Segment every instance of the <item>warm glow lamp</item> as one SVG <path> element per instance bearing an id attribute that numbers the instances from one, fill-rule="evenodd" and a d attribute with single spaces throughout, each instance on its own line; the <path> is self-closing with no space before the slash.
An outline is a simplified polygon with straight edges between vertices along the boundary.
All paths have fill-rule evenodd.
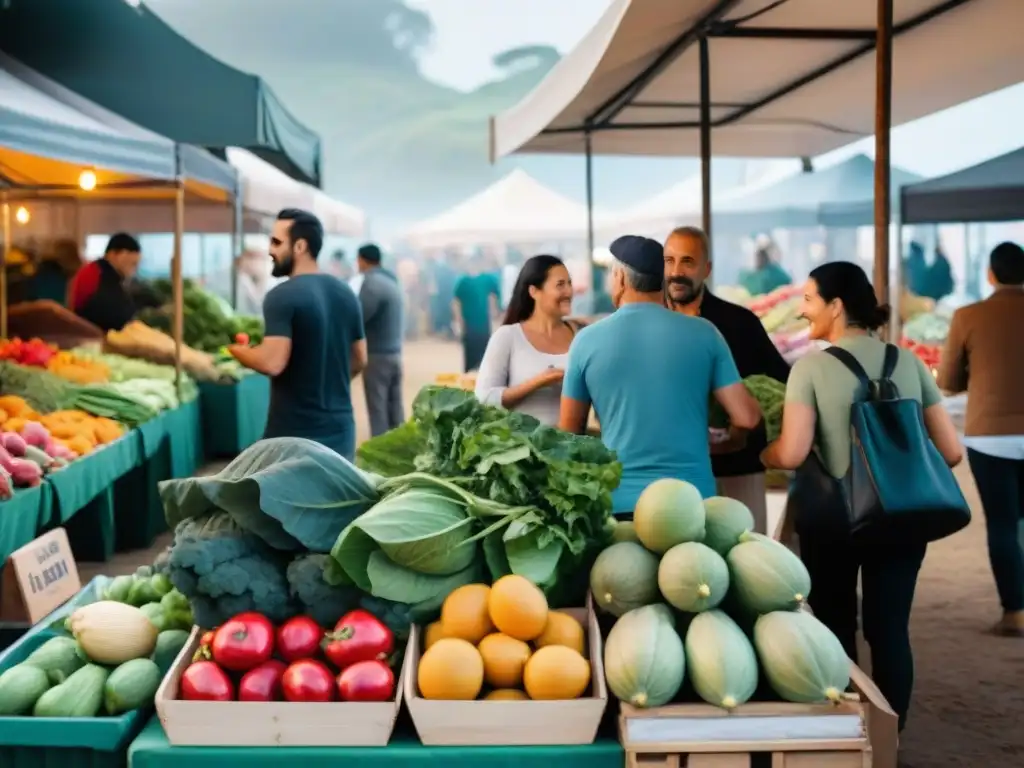
<path id="1" fill-rule="evenodd" d="M 31 216 L 29 210 L 23 206 L 17 208 L 15 215 L 15 219 L 20 225 L 25 225 L 30 222 Z"/>
<path id="2" fill-rule="evenodd" d="M 97 184 L 97 178 L 95 173 L 91 170 L 84 170 L 79 177 L 79 185 L 82 190 L 86 191 L 90 191 L 94 190 Z"/>

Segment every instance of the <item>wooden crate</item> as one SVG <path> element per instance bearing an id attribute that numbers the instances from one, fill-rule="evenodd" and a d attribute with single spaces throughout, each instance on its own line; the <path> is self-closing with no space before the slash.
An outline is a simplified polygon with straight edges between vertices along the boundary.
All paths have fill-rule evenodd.
<path id="1" fill-rule="evenodd" d="M 562 701 L 446 701 L 424 699 L 419 694 L 416 671 L 419 663 L 422 632 L 414 626 L 407 654 L 404 695 L 415 727 L 422 743 L 428 746 L 467 746 L 576 745 L 593 743 L 607 704 L 607 691 L 604 677 L 602 639 L 593 610 L 589 609 L 565 609 L 569 613 L 582 622 L 587 634 L 589 660 L 591 665 L 592 683 L 590 695 L 581 699 Z"/>
<path id="2" fill-rule="evenodd" d="M 827 704 L 813 705 L 767 702 L 746 704 L 731 712 L 705 704 L 681 704 L 643 710 L 622 703 L 619 720 L 620 740 L 626 750 L 626 768 L 754 768 L 754 754 L 771 754 L 771 768 L 896 768 L 897 718 L 870 679 L 854 666 L 852 678 L 856 691 L 838 705 Z"/>
<path id="3" fill-rule="evenodd" d="M 337 702 L 324 703 L 260 702 L 199 702 L 178 700 L 180 679 L 199 645 L 202 629 L 193 628 L 189 641 L 178 656 L 156 693 L 155 706 L 169 743 L 175 745 L 222 747 L 331 746 L 386 746 L 391 736 L 401 705 L 404 679 L 409 662 L 408 653 L 396 686 L 395 698 L 392 702 L 372 703 Z"/>

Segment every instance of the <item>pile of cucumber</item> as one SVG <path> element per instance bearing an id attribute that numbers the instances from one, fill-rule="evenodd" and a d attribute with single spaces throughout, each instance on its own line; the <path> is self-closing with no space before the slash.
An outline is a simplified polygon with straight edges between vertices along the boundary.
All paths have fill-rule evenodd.
<path id="1" fill-rule="evenodd" d="M 150 657 L 130 659 L 116 666 L 105 666 L 90 659 L 78 642 L 65 632 L 63 618 L 49 629 L 62 634 L 49 639 L 36 649 L 22 662 L 0 674 L 0 716 L 72 717 L 79 718 L 119 716 L 132 710 L 152 706 L 155 694 L 163 677 L 187 642 L 192 624 L 192 616 L 188 601 L 162 574 L 154 574 L 147 565 L 132 575 L 116 577 L 105 584 L 98 592 L 97 599 L 130 604 L 142 611 L 158 631 L 155 649 Z"/>

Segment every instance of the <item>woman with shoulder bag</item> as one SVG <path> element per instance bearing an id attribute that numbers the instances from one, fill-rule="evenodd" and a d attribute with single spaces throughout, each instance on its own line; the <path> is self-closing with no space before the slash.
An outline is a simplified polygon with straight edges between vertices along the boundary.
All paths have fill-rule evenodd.
<path id="1" fill-rule="evenodd" d="M 548 426 L 556 426 L 559 417 L 562 381 L 569 347 L 578 329 L 566 319 L 571 312 L 573 295 L 571 278 L 562 260 L 552 255 L 536 255 L 523 264 L 510 297 L 503 324 L 490 338 L 476 380 L 475 392 L 480 402 L 529 414 Z"/>
<path id="2" fill-rule="evenodd" d="M 807 280 L 801 313 L 810 323 L 811 339 L 825 341 L 837 348 L 832 354 L 824 350 L 810 353 L 795 363 L 788 381 L 781 436 L 761 453 L 766 468 L 797 470 L 789 504 L 802 558 L 811 577 L 810 607 L 818 618 L 836 634 L 852 660 L 856 661 L 857 597 L 858 572 L 861 578 L 863 631 L 870 648 L 873 678 L 899 717 L 900 729 L 905 724 L 913 683 L 913 661 L 909 633 L 909 620 L 918 574 L 926 552 L 926 541 L 894 535 L 855 540 L 850 532 L 850 513 L 840 483 L 848 475 L 853 455 L 850 412 L 863 391 L 860 379 L 842 359 L 850 357 L 873 380 L 886 368 L 887 350 L 895 350 L 873 334 L 889 320 L 889 306 L 879 304 L 863 269 L 849 262 L 832 262 L 814 269 Z M 961 462 L 963 451 L 932 374 L 910 350 L 898 350 L 888 378 L 901 398 L 920 402 L 925 431 L 944 461 L 951 467 Z"/>

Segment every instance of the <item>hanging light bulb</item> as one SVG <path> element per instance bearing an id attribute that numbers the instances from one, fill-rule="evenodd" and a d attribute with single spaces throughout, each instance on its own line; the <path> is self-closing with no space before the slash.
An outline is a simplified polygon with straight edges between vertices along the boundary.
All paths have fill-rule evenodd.
<path id="1" fill-rule="evenodd" d="M 24 225 L 28 224 L 31 218 L 29 210 L 23 206 L 17 208 L 15 215 L 15 219 L 19 224 Z"/>
<path id="2" fill-rule="evenodd" d="M 84 170 L 79 177 L 79 185 L 82 190 L 86 191 L 90 191 L 94 190 L 97 184 L 97 178 L 95 173 L 91 170 Z"/>

